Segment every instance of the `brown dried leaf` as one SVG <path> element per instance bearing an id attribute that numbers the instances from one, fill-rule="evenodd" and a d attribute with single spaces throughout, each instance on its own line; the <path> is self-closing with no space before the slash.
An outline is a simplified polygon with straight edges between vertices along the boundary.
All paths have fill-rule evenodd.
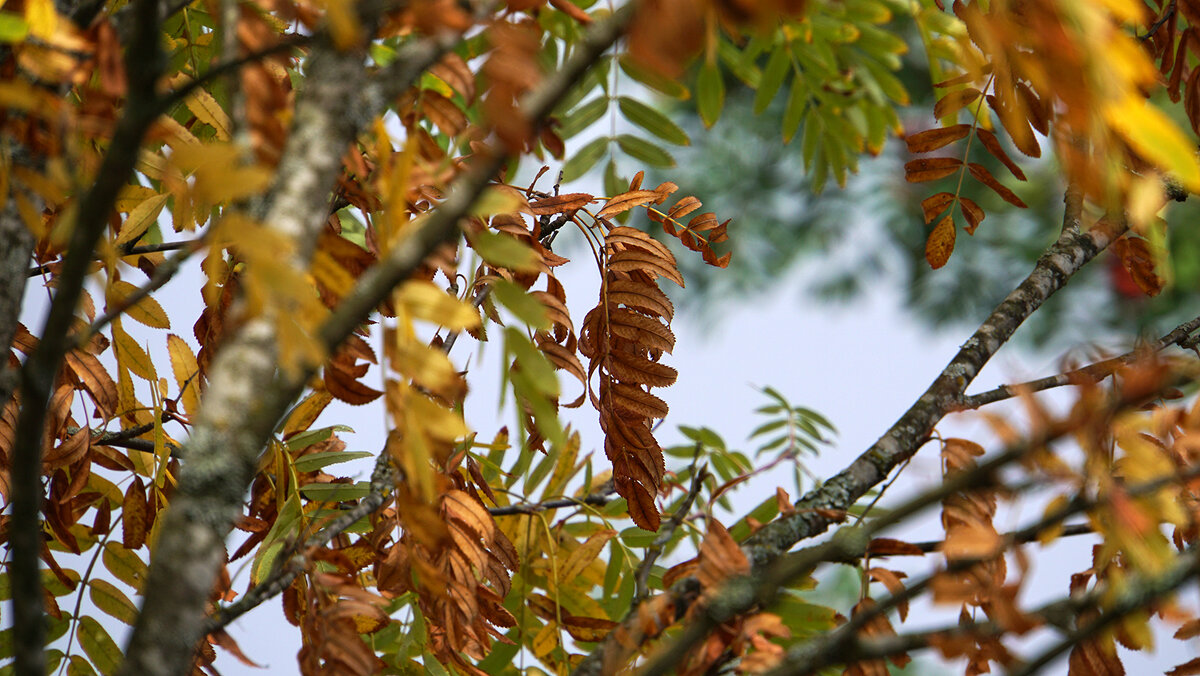
<path id="1" fill-rule="evenodd" d="M 936 218 L 952 205 L 956 198 L 954 194 L 947 192 L 940 192 L 924 199 L 921 204 L 923 213 L 924 220 L 926 224 L 932 223 Z"/>
<path id="2" fill-rule="evenodd" d="M 935 158 L 924 158 L 910 161 L 905 164 L 905 178 L 907 182 L 914 183 L 931 181 L 946 177 L 960 169 L 963 163 L 959 158 L 939 157 Z"/>
<path id="3" fill-rule="evenodd" d="M 956 228 L 951 214 L 947 214 L 938 223 L 927 239 L 925 257 L 931 268 L 937 269 L 945 265 L 953 251 L 956 234 Z"/>
<path id="4" fill-rule="evenodd" d="M 936 127 L 909 136 L 905 138 L 909 152 L 916 154 L 931 152 L 966 137 L 970 132 L 972 124 L 956 124 L 946 127 Z"/>
<path id="5" fill-rule="evenodd" d="M 552 196 L 539 199 L 530 203 L 530 212 L 534 215 L 550 215 L 575 211 L 597 201 L 595 197 L 586 193 L 567 193 L 560 195 Z"/>
<path id="6" fill-rule="evenodd" d="M 1021 169 L 1011 158 L 1002 147 L 994 133 L 986 129 L 980 128 L 977 131 L 977 136 L 988 151 L 1008 168 L 1013 175 L 1019 180 L 1025 181 L 1026 177 L 1024 173 Z"/>
<path id="7" fill-rule="evenodd" d="M 652 190 L 632 190 L 627 192 L 614 196 L 607 201 L 597 215 L 602 218 L 622 213 L 638 206 L 657 201 L 660 196 L 659 192 Z"/>
<path id="8" fill-rule="evenodd" d="M 959 207 L 967 223 L 965 230 L 969 235 L 973 235 L 979 224 L 984 219 L 986 215 L 982 208 L 977 205 L 973 200 L 965 197 L 960 197 Z"/>
<path id="9" fill-rule="evenodd" d="M 705 590 L 714 590 L 723 582 L 732 577 L 748 574 L 750 570 L 750 564 L 745 554 L 722 524 L 714 518 L 710 518 L 706 535 L 700 546 L 698 554 L 698 566 L 696 576 Z"/>
<path id="10" fill-rule="evenodd" d="M 969 163 L 968 168 L 972 176 L 995 191 L 1000 197 L 1011 204 L 1020 208 L 1027 208 L 1027 205 L 1013 192 L 998 181 L 990 172 L 987 168 L 982 165 L 975 163 Z"/>

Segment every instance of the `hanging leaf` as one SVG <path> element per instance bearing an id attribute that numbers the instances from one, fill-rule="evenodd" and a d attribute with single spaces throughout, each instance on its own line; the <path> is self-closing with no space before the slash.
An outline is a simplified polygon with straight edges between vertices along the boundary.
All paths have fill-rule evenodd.
<path id="1" fill-rule="evenodd" d="M 948 176 L 956 171 L 963 165 L 962 160 L 955 158 L 926 158 L 909 161 L 905 165 L 905 177 L 907 182 L 914 183 L 936 180 Z"/>
<path id="2" fill-rule="evenodd" d="M 697 82 L 697 107 L 702 120 L 706 127 L 711 128 L 719 118 L 724 104 L 725 88 L 723 76 L 715 64 L 707 63 L 701 67 Z"/>
<path id="3" fill-rule="evenodd" d="M 925 257 L 931 268 L 937 269 L 945 265 L 953 251 L 956 232 L 952 214 L 947 214 L 938 223 L 929 236 L 926 243 Z"/>
<path id="4" fill-rule="evenodd" d="M 685 146 L 690 144 L 690 139 L 684 130 L 664 114 L 653 108 L 637 100 L 622 95 L 617 101 L 622 114 L 626 119 L 657 137 L 672 144 Z"/>

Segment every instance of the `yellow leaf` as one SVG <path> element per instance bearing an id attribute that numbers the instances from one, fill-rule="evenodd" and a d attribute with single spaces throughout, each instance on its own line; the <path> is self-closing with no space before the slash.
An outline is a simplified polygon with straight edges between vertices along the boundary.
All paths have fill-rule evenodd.
<path id="1" fill-rule="evenodd" d="M 332 400 L 332 396 L 326 389 L 315 390 L 291 411 L 281 429 L 286 434 L 293 434 L 307 430 L 316 420 L 319 415 Z"/>
<path id="2" fill-rule="evenodd" d="M 354 285 L 354 277 L 331 256 L 323 250 L 316 250 L 311 261 L 310 270 L 314 278 L 339 298 L 345 295 Z"/>
<path id="3" fill-rule="evenodd" d="M 929 236 L 926 245 L 925 257 L 931 268 L 937 269 L 945 265 L 953 251 L 956 234 L 956 230 L 952 215 L 946 214 L 938 223 Z"/>
<path id="4" fill-rule="evenodd" d="M 1131 94 L 1118 101 L 1106 104 L 1103 113 L 1108 124 L 1122 136 L 1138 153 L 1164 171 L 1170 174 L 1191 191 L 1200 191 L 1200 163 L 1196 156 L 1195 147 L 1163 112 L 1149 104 L 1139 96 Z"/>
<path id="5" fill-rule="evenodd" d="M 152 297 L 146 296 L 125 311 L 126 316 L 151 328 L 166 329 L 170 328 L 170 321 L 162 306 Z M 132 294 L 138 291 L 138 287 L 130 283 L 118 280 L 111 284 L 109 302 L 122 302 Z"/>
<path id="6" fill-rule="evenodd" d="M 593 534 L 581 545 L 570 554 L 565 565 L 560 569 L 560 579 L 569 584 L 571 580 L 580 577 L 584 571 L 600 554 L 604 547 L 617 533 L 613 530 L 603 530 Z"/>
<path id="7" fill-rule="evenodd" d="M 454 390 L 460 381 L 456 368 L 443 351 L 412 340 L 389 341 L 389 362 L 392 367 L 418 385 L 440 395 L 452 394 L 449 390 Z"/>
<path id="8" fill-rule="evenodd" d="M 121 246 L 137 240 L 141 237 L 156 220 L 160 212 L 166 204 L 168 199 L 168 195 L 156 195 L 143 201 L 131 210 L 125 222 L 122 226 L 114 243 L 115 246 Z"/>
<path id="9" fill-rule="evenodd" d="M 193 415 L 199 410 L 199 397 L 198 366 L 197 361 L 190 347 L 183 339 L 176 335 L 170 333 L 167 337 L 167 347 L 174 377 L 177 384 L 181 391 L 179 399 L 184 411 L 189 415 Z"/>
<path id="10" fill-rule="evenodd" d="M 198 120 L 214 128 L 218 139 L 225 141 L 230 138 L 230 119 L 213 96 L 202 88 L 198 88 L 192 96 L 185 100 L 185 104 Z"/>
<path id="11" fill-rule="evenodd" d="M 240 151 L 229 143 L 209 143 L 193 145 L 182 145 L 173 149 L 170 162 L 186 172 L 193 172 L 195 177 L 194 193 L 197 200 L 213 204 L 245 198 L 258 194 L 266 188 L 272 177 L 271 170 L 261 165 L 241 166 Z"/>
<path id="12" fill-rule="evenodd" d="M 116 348 L 116 353 L 120 366 L 128 369 L 133 373 L 152 383 L 156 382 L 158 378 L 154 365 L 148 354 L 118 323 L 114 322 L 112 331 L 114 344 Z"/>
<path id="13" fill-rule="evenodd" d="M 362 29 L 360 21 L 353 8 L 352 3 L 347 0 L 326 0 L 326 18 L 329 23 L 330 33 L 336 48 L 343 51 L 361 42 L 362 38 Z"/>
<path id="14" fill-rule="evenodd" d="M 396 295 L 397 305 L 413 318 L 431 321 L 450 330 L 457 331 L 474 328 L 480 325 L 479 313 L 475 308 L 440 289 L 435 285 L 426 281 L 408 281 L 401 286 Z"/>
<path id="15" fill-rule="evenodd" d="M 58 25 L 58 17 L 54 7 L 53 0 L 27 0 L 25 7 L 25 20 L 29 26 L 30 34 L 44 40 L 50 40 L 55 33 Z"/>
<path id="16" fill-rule="evenodd" d="M 130 213 L 134 208 L 148 199 L 158 194 L 151 188 L 139 185 L 126 185 L 121 189 L 114 203 L 114 208 L 120 213 Z"/>
<path id="17" fill-rule="evenodd" d="M 505 214 L 528 210 L 528 203 L 524 197 L 514 189 L 508 186 L 491 186 L 485 190 L 472 207 L 471 211 L 472 215 L 484 217 L 499 214 Z"/>

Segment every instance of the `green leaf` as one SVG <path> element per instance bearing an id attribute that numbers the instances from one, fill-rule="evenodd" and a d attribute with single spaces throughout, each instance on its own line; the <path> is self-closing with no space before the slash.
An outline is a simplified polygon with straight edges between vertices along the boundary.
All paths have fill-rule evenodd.
<path id="1" fill-rule="evenodd" d="M 723 77 L 715 64 L 705 64 L 700 71 L 697 82 L 697 103 L 698 111 L 705 126 L 711 128 L 719 118 L 724 103 L 725 89 Z"/>
<path id="2" fill-rule="evenodd" d="M 649 141 L 627 134 L 622 134 L 617 137 L 618 144 L 626 154 L 651 166 L 666 168 L 675 167 L 675 160 L 668 152 Z"/>
<path id="3" fill-rule="evenodd" d="M 804 118 L 804 114 L 807 109 L 808 99 L 808 88 L 803 78 L 798 74 L 793 80 L 783 117 L 782 126 L 782 136 L 784 143 L 790 143 Z"/>
<path id="4" fill-rule="evenodd" d="M 722 39 L 718 45 L 718 53 L 720 58 L 729 68 L 731 72 L 753 90 L 759 86 L 762 75 L 756 66 L 753 57 L 747 51 L 743 51 L 729 41 Z"/>
<path id="5" fill-rule="evenodd" d="M 252 584 L 258 584 L 270 573 L 286 541 L 300 530 L 300 524 L 303 511 L 298 493 L 291 493 L 284 502 L 283 508 L 279 512 L 275 522 L 259 547 L 251 567 L 250 576 Z"/>
<path id="6" fill-rule="evenodd" d="M 70 656 L 67 668 L 67 676 L 95 676 L 96 672 L 88 661 L 81 655 L 76 654 Z"/>
<path id="7" fill-rule="evenodd" d="M 557 398 L 559 391 L 559 383 L 552 363 L 522 332 L 511 326 L 505 328 L 505 348 L 507 353 L 514 358 L 520 373 L 526 375 L 534 389 L 530 394 L 538 394 Z M 535 485 L 527 488 L 531 492 Z"/>
<path id="8" fill-rule="evenodd" d="M 719 434 L 706 427 L 696 428 L 685 426 L 679 427 L 681 433 L 688 438 L 705 446 L 722 451 L 726 451 L 726 444 Z"/>
<path id="9" fill-rule="evenodd" d="M 79 619 L 77 634 L 80 645 L 100 674 L 107 676 L 116 672 L 123 658 L 121 651 L 102 625 L 90 616 L 84 616 Z"/>
<path id="10" fill-rule="evenodd" d="M 138 610 L 135 604 L 116 586 L 102 579 L 92 579 L 89 584 L 90 590 L 90 597 L 93 603 L 102 611 L 118 620 L 130 625 L 135 624 L 138 614 Z"/>
<path id="11" fill-rule="evenodd" d="M 497 300 L 521 321 L 535 329 L 544 329 L 549 328 L 549 322 L 545 306 L 536 298 L 514 283 L 501 279 L 492 282 L 492 295 Z"/>
<path id="12" fill-rule="evenodd" d="M 650 547 L 658 536 L 659 532 L 652 532 L 644 530 L 638 527 L 630 527 L 621 531 L 620 537 L 626 546 L 633 548 L 641 548 Z"/>
<path id="13" fill-rule="evenodd" d="M 608 97 L 602 95 L 594 98 L 576 108 L 563 118 L 558 128 L 559 135 L 564 139 L 568 139 L 581 132 L 603 117 L 607 111 L 610 101 Z"/>
<path id="14" fill-rule="evenodd" d="M 375 453 L 367 452 L 344 452 L 334 451 L 314 453 L 302 456 L 294 461 L 293 466 L 297 472 L 312 472 L 331 465 L 347 462 L 362 458 L 374 457 Z"/>
<path id="15" fill-rule="evenodd" d="M 686 132 L 673 121 L 661 112 L 646 104 L 628 97 L 622 96 L 618 98 L 618 105 L 623 116 L 631 122 L 657 137 L 672 144 L 685 146 L 690 144 L 690 140 Z"/>
<path id="16" fill-rule="evenodd" d="M 509 235 L 483 230 L 479 230 L 470 237 L 472 248 L 490 264 L 496 267 L 504 268 L 519 272 L 534 272 L 538 271 L 539 256 L 531 248 L 515 238 Z"/>
<path id="17" fill-rule="evenodd" d="M 148 566 L 136 553 L 129 550 L 117 543 L 110 542 L 105 544 L 102 561 L 106 569 L 118 579 L 127 584 L 140 594 L 142 587 L 148 578 Z"/>
<path id="18" fill-rule="evenodd" d="M 345 502 L 359 500 L 366 497 L 370 492 L 370 484 L 364 480 L 353 484 L 315 483 L 308 484 L 300 488 L 301 494 L 313 501 L 328 502 Z"/>
<path id="19" fill-rule="evenodd" d="M 9 12 L 0 12 L 0 42 L 11 43 L 21 42 L 25 39 L 29 31 L 29 26 L 20 15 Z"/>
<path id="20" fill-rule="evenodd" d="M 564 181 L 569 182 L 582 176 L 592 169 L 595 165 L 607 152 L 610 141 L 609 137 L 601 137 L 592 140 L 586 144 L 568 160 L 564 164 L 562 169 Z"/>
<path id="21" fill-rule="evenodd" d="M 675 80 L 662 75 L 638 64 L 627 54 L 619 57 L 619 64 L 622 71 L 632 79 L 666 96 L 680 100 L 686 100 L 691 96 L 687 88 Z"/>
<path id="22" fill-rule="evenodd" d="M 780 46 L 772 52 L 764 69 L 755 95 L 754 108 L 755 114 L 760 114 L 765 111 L 778 92 L 786 78 L 790 65 L 790 53 L 786 46 Z"/>

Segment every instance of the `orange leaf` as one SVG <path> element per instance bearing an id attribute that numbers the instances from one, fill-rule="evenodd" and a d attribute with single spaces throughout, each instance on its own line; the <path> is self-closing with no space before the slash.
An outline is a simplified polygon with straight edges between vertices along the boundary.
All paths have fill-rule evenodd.
<path id="1" fill-rule="evenodd" d="M 1018 196 L 998 181 L 990 172 L 987 168 L 982 165 L 975 163 L 969 163 L 968 168 L 972 176 L 995 191 L 1003 199 L 1011 204 L 1020 208 L 1027 208 L 1027 206 Z"/>
<path id="2" fill-rule="evenodd" d="M 931 268 L 937 269 L 945 265 L 953 251 L 956 234 L 956 230 L 952 214 L 947 214 L 938 223 L 927 239 L 925 257 Z"/>
<path id="3" fill-rule="evenodd" d="M 909 152 L 917 154 L 930 152 L 943 147 L 967 136 L 971 130 L 971 125 L 965 124 L 958 124 L 945 127 L 936 127 L 909 136 L 905 139 Z"/>
<path id="4" fill-rule="evenodd" d="M 1000 144 L 994 133 L 988 130 L 981 128 L 977 130 L 977 135 L 984 146 L 991 154 L 1004 164 L 1017 179 L 1024 181 L 1026 180 L 1026 176 L 1019 166 L 1013 161 Z"/>
<path id="5" fill-rule="evenodd" d="M 967 88 L 962 90 L 953 91 L 944 96 L 935 104 L 934 111 L 934 118 L 941 119 L 957 112 L 976 100 L 980 97 L 981 91 L 974 88 Z"/>
<path id="6" fill-rule="evenodd" d="M 926 158 L 909 161 L 905 165 L 905 178 L 907 182 L 916 183 L 936 180 L 950 175 L 962 166 L 962 161 L 957 158 L 938 157 L 940 158 Z"/>
<path id="7" fill-rule="evenodd" d="M 969 235 L 973 235 L 980 222 L 985 218 L 986 214 L 974 201 L 961 196 L 959 205 L 963 215 L 967 222 L 965 229 Z"/>
<path id="8" fill-rule="evenodd" d="M 956 196 L 948 192 L 939 192 L 923 200 L 921 204 L 925 223 L 928 224 L 932 222 L 953 203 Z"/>

